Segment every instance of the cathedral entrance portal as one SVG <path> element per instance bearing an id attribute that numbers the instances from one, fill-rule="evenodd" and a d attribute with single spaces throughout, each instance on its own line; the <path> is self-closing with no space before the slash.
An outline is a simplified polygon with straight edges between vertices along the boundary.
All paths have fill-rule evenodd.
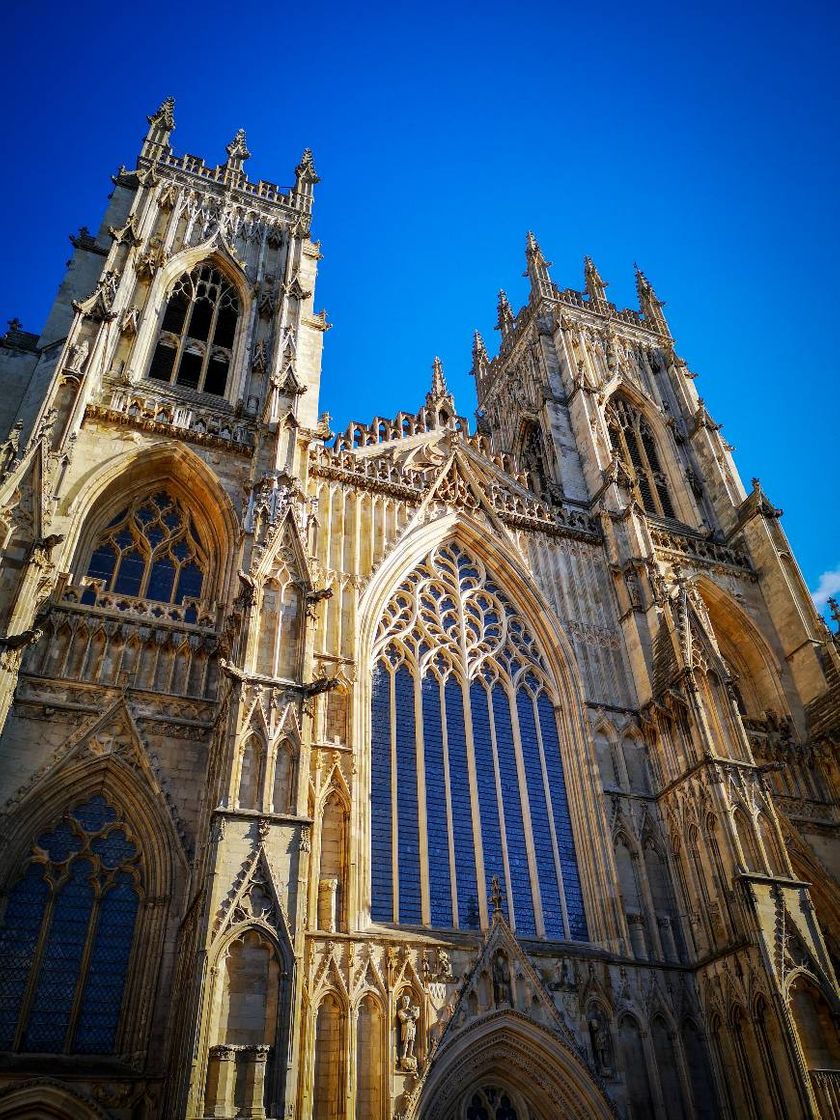
<path id="1" fill-rule="evenodd" d="M 514 1011 L 496 1012 L 461 1027 L 455 1020 L 451 1037 L 445 1038 L 431 1062 L 412 1120 L 556 1120 L 561 1116 L 569 1120 L 614 1120 L 614 1114 L 604 1093 L 583 1060 L 559 1031 L 544 1027 Z"/>

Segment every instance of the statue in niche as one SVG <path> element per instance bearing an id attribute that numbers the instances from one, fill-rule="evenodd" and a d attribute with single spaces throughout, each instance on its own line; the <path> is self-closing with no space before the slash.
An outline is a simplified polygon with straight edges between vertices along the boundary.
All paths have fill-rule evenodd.
<path id="1" fill-rule="evenodd" d="M 612 1073 L 612 1044 L 609 1029 L 603 1014 L 600 1010 L 594 1009 L 589 1020 L 589 1030 L 593 1054 L 598 1072 L 606 1077 Z"/>
<path id="2" fill-rule="evenodd" d="M 413 1003 L 409 993 L 404 993 L 401 998 L 397 1013 L 400 1036 L 400 1046 L 399 1069 L 415 1072 L 417 1068 L 417 1060 L 415 1052 L 417 1031 L 417 1023 L 420 1013 L 419 1005 Z"/>
<path id="3" fill-rule="evenodd" d="M 86 363 L 90 352 L 90 342 L 85 338 L 81 343 L 75 344 L 71 346 L 67 367 L 68 372 L 79 373 L 83 372 Z"/>
<path id="4" fill-rule="evenodd" d="M 505 954 L 500 950 L 494 956 L 492 974 L 494 1004 L 498 1007 L 504 1005 L 512 1006 L 511 974 L 509 964 Z"/>

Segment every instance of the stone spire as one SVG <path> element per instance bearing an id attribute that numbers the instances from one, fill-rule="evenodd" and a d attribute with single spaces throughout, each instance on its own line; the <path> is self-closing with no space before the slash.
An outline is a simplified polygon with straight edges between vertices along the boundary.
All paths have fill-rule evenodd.
<path id="1" fill-rule="evenodd" d="M 601 311 L 608 310 L 608 301 L 606 295 L 606 290 L 608 283 L 604 281 L 591 257 L 585 256 L 584 263 L 585 289 L 588 295 L 590 304 L 594 310 Z"/>
<path id="2" fill-rule="evenodd" d="M 497 323 L 495 328 L 501 332 L 503 340 L 513 328 L 514 320 L 512 309 L 505 291 L 503 289 L 499 291 L 497 309 L 498 307 L 498 314 Z"/>
<path id="3" fill-rule="evenodd" d="M 431 394 L 434 397 L 440 397 L 448 394 L 442 363 L 439 357 L 435 356 L 432 367 L 433 371 Z"/>
<path id="4" fill-rule="evenodd" d="M 671 337 L 670 330 L 663 312 L 665 302 L 658 299 L 651 284 L 638 265 L 634 263 L 634 267 L 640 310 L 650 325 L 660 333 L 669 338 Z"/>
<path id="5" fill-rule="evenodd" d="M 526 238 L 526 271 L 523 275 L 529 278 L 531 289 L 531 298 L 536 299 L 551 295 L 553 286 L 548 270 L 551 266 L 551 262 L 546 261 L 533 232 L 528 231 Z"/>
<path id="6" fill-rule="evenodd" d="M 141 151 L 141 158 L 155 159 L 165 150 L 169 149 L 171 132 L 175 129 L 174 108 L 175 103 L 173 97 L 167 97 L 162 103 L 156 112 L 147 117 L 149 127 Z"/>

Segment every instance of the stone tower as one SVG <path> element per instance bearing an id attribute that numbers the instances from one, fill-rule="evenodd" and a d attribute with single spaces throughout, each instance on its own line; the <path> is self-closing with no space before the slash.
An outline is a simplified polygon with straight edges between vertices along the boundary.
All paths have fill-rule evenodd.
<path id="1" fill-rule="evenodd" d="M 197 1120 L 552 1120 L 558 1118 L 840 1117 L 837 968 L 840 940 L 838 646 L 813 607 L 774 508 L 755 479 L 749 495 L 671 337 L 661 301 L 637 269 L 640 311 L 617 309 L 589 258 L 582 292 L 557 289 L 533 234 L 525 242 L 530 300 L 517 314 L 500 292 L 498 356 L 474 339 L 478 432 L 459 414 L 437 358 L 423 407 L 332 432 L 318 407 L 322 337 L 329 323 L 312 303 L 320 246 L 309 238 L 316 170 L 305 151 L 289 191 L 247 178 L 245 133 L 235 135 L 220 166 L 172 152 L 173 102 L 153 114 L 134 170 L 121 169 L 100 231 L 79 231 L 67 277 L 39 338 L 12 322 L 0 345 L 6 442 L 0 452 L 0 802 L 0 1116 Z"/>

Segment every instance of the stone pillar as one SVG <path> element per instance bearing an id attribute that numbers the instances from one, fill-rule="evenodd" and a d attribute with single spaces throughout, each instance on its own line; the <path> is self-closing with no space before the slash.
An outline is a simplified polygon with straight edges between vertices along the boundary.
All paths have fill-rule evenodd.
<path id="1" fill-rule="evenodd" d="M 235 1114 L 234 1093 L 236 1078 L 236 1048 L 223 1045 L 210 1047 L 208 1087 L 205 1111 L 206 1115 L 216 1118 L 233 1118 Z"/>
<path id="2" fill-rule="evenodd" d="M 318 889 L 318 928 L 323 931 L 334 933 L 337 929 L 337 906 L 339 878 L 334 876 L 320 879 Z"/>
<path id="3" fill-rule="evenodd" d="M 679 962 L 679 957 L 677 952 L 673 929 L 672 922 L 669 916 L 665 915 L 658 915 L 657 922 L 660 933 L 660 938 L 666 960 L 670 962 Z"/>
<path id="4" fill-rule="evenodd" d="M 249 1120 L 266 1120 L 265 1099 L 265 1087 L 267 1063 L 271 1047 L 267 1045 L 245 1046 L 241 1055 L 243 1064 L 242 1075 L 245 1082 L 245 1091 L 242 1105 L 238 1115 Z"/>
<path id="5" fill-rule="evenodd" d="M 645 937 L 644 924 L 644 920 L 642 915 L 638 913 L 631 913 L 627 915 L 631 944 L 634 956 L 640 960 L 645 960 L 648 956 Z"/>

